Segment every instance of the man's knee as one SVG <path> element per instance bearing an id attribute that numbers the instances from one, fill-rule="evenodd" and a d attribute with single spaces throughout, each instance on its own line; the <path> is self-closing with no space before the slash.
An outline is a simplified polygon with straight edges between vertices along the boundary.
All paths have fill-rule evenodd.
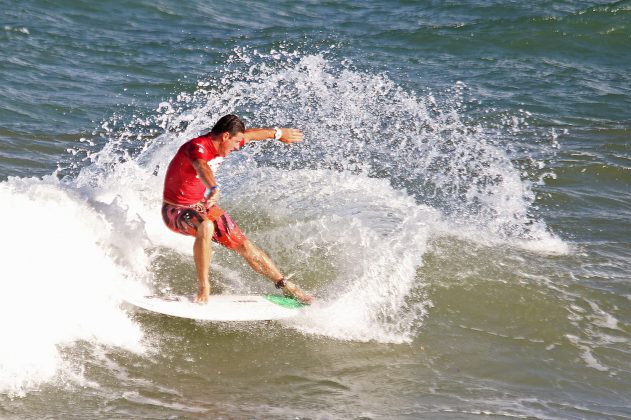
<path id="1" fill-rule="evenodd" d="M 196 231 L 197 231 L 197 237 L 208 237 L 212 238 L 214 231 L 214 224 L 212 221 L 206 220 L 199 224 Z"/>

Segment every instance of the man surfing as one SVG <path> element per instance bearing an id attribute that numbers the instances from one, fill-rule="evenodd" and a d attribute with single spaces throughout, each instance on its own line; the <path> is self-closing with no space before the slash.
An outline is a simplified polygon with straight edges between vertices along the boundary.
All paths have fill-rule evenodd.
<path id="1" fill-rule="evenodd" d="M 304 303 L 310 303 L 313 298 L 301 290 L 298 286 L 287 280 L 268 255 L 249 240 L 227 213 L 217 205 L 220 191 L 215 175 L 223 159 L 249 142 L 273 139 L 289 144 L 303 141 L 303 133 L 299 130 L 291 128 L 252 128 L 246 130 L 243 122 L 235 115 L 227 115 L 220 118 L 209 133 L 190 140 L 181 146 L 170 163 L 166 173 L 163 198 L 162 215 L 165 225 L 175 232 L 195 237 L 193 251 L 198 281 L 198 291 L 195 301 L 199 303 L 207 303 L 210 290 L 209 270 L 212 257 L 211 241 L 215 241 L 241 255 L 256 272 L 267 277 L 286 294 L 291 296 Z"/>

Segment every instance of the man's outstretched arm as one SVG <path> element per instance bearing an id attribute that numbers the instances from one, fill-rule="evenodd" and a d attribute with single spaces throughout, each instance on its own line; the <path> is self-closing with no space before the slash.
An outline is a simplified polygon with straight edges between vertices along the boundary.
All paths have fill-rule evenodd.
<path id="1" fill-rule="evenodd" d="M 275 135 L 275 128 L 248 128 L 244 135 L 246 143 L 252 141 L 257 141 L 270 139 L 274 139 Z M 304 139 L 304 135 L 301 130 L 293 128 L 280 128 L 282 133 L 280 141 L 284 143 L 288 143 L 302 142 Z"/>

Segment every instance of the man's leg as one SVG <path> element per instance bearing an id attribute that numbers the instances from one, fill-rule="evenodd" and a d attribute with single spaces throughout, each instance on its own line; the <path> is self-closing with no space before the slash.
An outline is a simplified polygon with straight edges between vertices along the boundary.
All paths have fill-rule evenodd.
<path id="1" fill-rule="evenodd" d="M 197 296 L 195 300 L 200 303 L 207 303 L 210 292 L 209 270 L 212 257 L 212 249 L 211 244 L 214 231 L 214 225 L 212 221 L 206 220 L 199 224 L 197 228 L 193 251 L 194 255 L 194 259 L 197 271 L 198 283 L 199 288 Z"/>
<path id="2" fill-rule="evenodd" d="M 243 243 L 234 250 L 243 257 L 254 271 L 267 277 L 275 283 L 284 278 L 283 275 L 269 256 L 262 250 L 255 245 L 249 240 L 246 239 Z M 287 281 L 286 285 L 283 289 L 285 292 L 306 303 L 311 301 L 312 297 L 301 291 L 297 285 Z"/>
<path id="3" fill-rule="evenodd" d="M 275 264 L 268 255 L 249 240 L 245 240 L 242 245 L 241 245 L 234 250 L 243 257 L 254 271 L 267 277 L 275 283 L 283 278 L 282 274 Z"/>

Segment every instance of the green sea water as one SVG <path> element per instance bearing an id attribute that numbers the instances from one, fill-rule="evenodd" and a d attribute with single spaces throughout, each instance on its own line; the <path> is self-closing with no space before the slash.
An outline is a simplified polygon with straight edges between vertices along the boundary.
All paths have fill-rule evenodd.
<path id="1" fill-rule="evenodd" d="M 0 224 L 3 233 L 0 284 L 0 418 L 459 418 L 490 417 L 547 418 L 631 418 L 631 138 L 631 2 L 511 2 L 324 1 L 320 2 L 19 1 L 0 1 Z M 243 230 L 317 299 L 302 317 L 280 322 L 231 325 L 189 321 L 139 311 L 121 302 L 126 292 L 193 293 L 196 286 L 190 239 L 170 233 L 161 222 L 160 205 L 165 167 L 181 143 L 207 129 L 225 113 L 239 113 L 249 126 L 294 126 L 305 130 L 305 143 L 289 147 L 271 142 L 251 146 L 227 159 L 221 171 L 222 205 Z M 212 268 L 213 293 L 274 293 L 274 289 L 233 254 L 217 247 Z"/>

